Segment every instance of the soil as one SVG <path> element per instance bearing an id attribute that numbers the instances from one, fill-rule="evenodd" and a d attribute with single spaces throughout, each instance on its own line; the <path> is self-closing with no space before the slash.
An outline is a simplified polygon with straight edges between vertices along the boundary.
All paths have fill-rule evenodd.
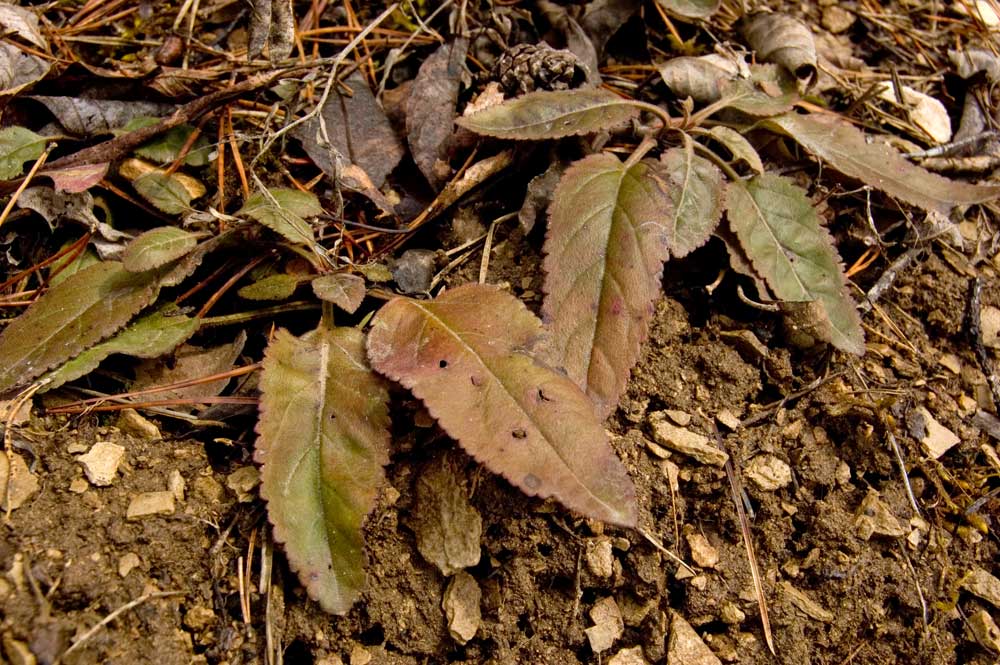
<path id="1" fill-rule="evenodd" d="M 347 616 L 330 616 L 308 597 L 272 540 L 254 480 L 252 419 L 240 430 L 187 432 L 149 415 L 164 437 L 152 438 L 111 416 L 94 414 L 68 419 L 36 413 L 18 432 L 41 490 L 5 518 L 0 548 L 0 627 L 5 655 L 11 663 L 217 664 L 280 663 L 375 665 L 626 663 L 634 646 L 648 663 L 681 663 L 667 654 L 685 620 L 724 663 L 986 665 L 998 657 L 975 640 L 969 617 L 998 609 L 960 587 L 962 576 L 978 568 L 1000 577 L 997 432 L 980 413 L 995 411 L 986 379 L 968 339 L 965 319 L 971 276 L 984 279 L 983 305 L 1000 306 L 1000 282 L 991 259 L 976 264 L 941 241 L 930 244 L 865 318 L 869 349 L 862 359 L 795 344 L 777 315 L 752 308 L 737 297 L 732 273 L 713 291 L 705 287 L 729 261 L 721 241 L 714 240 L 685 259 L 668 263 L 648 340 L 617 412 L 607 422 L 613 445 L 636 484 L 641 529 L 654 538 L 577 517 L 555 503 L 531 499 L 463 454 L 401 390 L 394 398 L 393 456 L 378 506 L 367 522 L 368 589 Z M 442 602 L 449 580 L 417 549 L 417 480 L 446 454 L 456 461 L 471 504 L 482 520 L 479 563 L 467 569 L 481 590 L 481 622 L 473 638 L 464 644 L 451 635 Z M 540 229 L 526 235 L 512 221 L 500 226 L 488 262 L 487 282 L 504 284 L 537 312 L 541 302 Z M 733 473 L 657 446 L 653 415 L 666 411 L 676 424 L 719 443 L 731 456 Z M 88 483 L 78 456 L 102 440 L 125 447 L 118 474 L 108 487 Z M 609 649 L 596 653 L 588 636 L 592 610 L 610 596 L 621 610 L 624 629 Z M 937 460 L 926 454 L 916 420 L 922 407 L 960 440 Z M 174 490 L 174 511 L 129 519 L 128 506 L 141 493 Z M 773 637 L 773 655 L 766 638 L 737 503 L 744 509 Z M 478 279 L 481 255 L 476 254 L 444 279 L 451 286 Z M 751 471 L 766 465 L 790 470 L 790 481 L 762 488 Z M 882 260 L 852 279 L 867 290 L 888 264 Z M 444 220 L 435 247 L 459 245 Z"/>

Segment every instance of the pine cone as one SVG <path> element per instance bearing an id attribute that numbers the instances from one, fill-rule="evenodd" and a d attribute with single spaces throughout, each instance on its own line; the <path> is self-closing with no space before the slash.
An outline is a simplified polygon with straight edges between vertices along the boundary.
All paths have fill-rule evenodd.
<path id="1" fill-rule="evenodd" d="M 537 90 L 563 90 L 578 86 L 586 80 L 585 70 L 573 53 L 567 50 L 556 50 L 544 43 L 534 44 L 519 44 L 510 49 L 499 58 L 492 72 L 492 77 L 499 82 L 509 97 Z"/>

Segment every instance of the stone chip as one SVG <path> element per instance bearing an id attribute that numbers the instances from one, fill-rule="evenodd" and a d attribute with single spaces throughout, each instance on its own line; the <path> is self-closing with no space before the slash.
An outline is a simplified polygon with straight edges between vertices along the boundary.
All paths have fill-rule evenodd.
<path id="1" fill-rule="evenodd" d="M 116 477 L 118 468 L 124 456 L 125 451 L 124 447 L 108 441 L 97 441 L 87 453 L 76 458 L 83 466 L 86 477 L 95 486 L 110 486 Z"/>
<path id="2" fill-rule="evenodd" d="M 172 515 L 175 510 L 175 501 L 173 493 L 169 491 L 156 491 L 137 494 L 131 500 L 127 509 L 126 517 L 129 521 L 157 515 Z"/>
<path id="3" fill-rule="evenodd" d="M 460 644 L 465 644 L 473 638 L 478 630 L 481 623 L 481 591 L 476 579 L 463 570 L 456 573 L 451 579 L 445 591 L 442 606 L 447 619 L 449 632 L 452 638 Z"/>
<path id="4" fill-rule="evenodd" d="M 729 458 L 728 454 L 716 446 L 705 436 L 671 424 L 663 412 L 655 412 L 649 415 L 649 423 L 652 429 L 656 443 L 676 452 L 686 455 L 704 464 L 721 467 L 725 465 Z"/>

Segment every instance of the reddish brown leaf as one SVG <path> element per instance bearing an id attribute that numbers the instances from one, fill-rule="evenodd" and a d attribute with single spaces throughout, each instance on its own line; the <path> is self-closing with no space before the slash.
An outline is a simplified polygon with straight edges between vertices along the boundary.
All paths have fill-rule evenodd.
<path id="1" fill-rule="evenodd" d="M 467 285 L 449 291 L 429 302 L 395 297 L 376 314 L 368 342 L 368 354 L 373 367 L 412 390 L 446 431 L 475 458 L 529 494 L 544 497 L 553 496 L 567 506 L 586 515 L 620 525 L 633 526 L 636 520 L 634 489 L 621 462 L 616 457 L 586 395 L 566 376 L 538 363 L 527 352 L 542 332 L 541 322 L 514 297 L 492 285 Z"/>
<path id="2" fill-rule="evenodd" d="M 668 254 L 668 236 L 672 205 L 656 172 L 658 165 L 644 161 L 629 167 L 610 154 L 595 154 L 577 162 L 567 170 L 555 192 L 549 212 L 549 227 L 545 244 L 545 299 L 542 310 L 552 334 L 553 364 L 564 367 L 572 379 L 587 392 L 596 405 L 598 415 L 603 418 L 615 409 L 648 328 L 654 300 L 659 295 L 661 267 Z"/>

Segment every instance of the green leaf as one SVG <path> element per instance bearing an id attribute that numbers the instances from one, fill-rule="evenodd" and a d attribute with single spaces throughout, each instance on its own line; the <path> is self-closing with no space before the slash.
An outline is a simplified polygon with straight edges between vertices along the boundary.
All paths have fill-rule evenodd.
<path id="1" fill-rule="evenodd" d="M 137 312 L 155 300 L 158 290 L 157 275 L 150 273 L 130 273 L 118 262 L 102 262 L 80 271 L 54 286 L 0 333 L 0 393 L 25 385 L 46 371 L 76 356 L 84 350 L 106 338 L 128 323 Z"/>
<path id="2" fill-rule="evenodd" d="M 864 335 L 855 305 L 847 292 L 846 278 L 832 240 L 803 190 L 786 178 L 774 175 L 762 175 L 745 182 L 730 183 L 727 192 L 726 208 L 729 222 L 755 269 L 765 280 L 778 299 L 795 302 L 815 302 L 822 306 L 821 318 L 816 333 L 839 349 L 859 355 L 865 354 Z"/>
<path id="3" fill-rule="evenodd" d="M 293 294 L 301 280 L 293 275 L 285 273 L 271 275 L 243 287 L 238 292 L 239 296 L 248 300 L 263 301 L 273 301 L 287 299 Z"/>
<path id="4" fill-rule="evenodd" d="M 126 247 L 122 256 L 122 263 L 125 269 L 131 272 L 142 272 L 154 269 L 187 255 L 195 248 L 198 242 L 199 236 L 176 227 L 159 227 L 143 233 L 130 242 Z"/>
<path id="5" fill-rule="evenodd" d="M 718 168 L 708 160 L 695 154 L 691 139 L 685 135 L 683 146 L 665 151 L 660 158 L 670 186 L 668 190 L 673 206 L 669 227 L 670 249 L 673 256 L 680 258 L 706 243 L 721 219 L 723 191 L 723 178 Z"/>
<path id="6" fill-rule="evenodd" d="M 333 303 L 348 313 L 354 313 L 360 305 L 366 294 L 365 282 L 362 277 L 346 273 L 336 273 L 318 277 L 312 281 L 312 287 L 315 294 L 319 299 Z"/>
<path id="7" fill-rule="evenodd" d="M 177 173 L 169 173 L 159 170 L 155 170 L 144 174 L 133 181 L 133 186 L 140 195 L 159 210 L 168 214 L 181 214 L 191 209 L 191 201 L 205 194 L 205 188 L 200 182 L 189 176 Z"/>
<path id="8" fill-rule="evenodd" d="M 105 359 L 113 354 L 122 354 L 142 358 L 153 358 L 168 353 L 191 337 L 197 331 L 201 320 L 174 313 L 157 312 L 140 318 L 113 337 L 86 350 L 44 377 L 46 383 L 40 391 L 49 391 L 92 372 Z"/>
<path id="9" fill-rule="evenodd" d="M 268 194 L 258 192 L 250 196 L 236 215 L 249 217 L 269 228 L 293 243 L 312 246 L 314 239 L 312 227 L 302 218 L 318 216 L 324 212 L 315 194 L 292 189 L 276 189 L 268 189 Z"/>
<path id="10" fill-rule="evenodd" d="M 682 17 L 698 19 L 707 18 L 716 12 L 721 4 L 721 0 L 656 0 L 658 4 L 671 13 Z"/>
<path id="11" fill-rule="evenodd" d="M 291 567 L 296 571 L 308 592 L 327 612 L 346 614 L 365 585 L 362 527 L 384 481 L 383 467 L 388 461 L 389 437 L 388 393 L 383 381 L 366 366 L 363 334 L 354 328 L 319 329 L 297 338 L 282 329 L 277 331 L 266 352 L 260 384 L 262 392 L 255 459 L 261 465 L 261 494 L 266 501 L 276 540 L 283 543 Z"/>
<path id="12" fill-rule="evenodd" d="M 100 262 L 100 258 L 92 248 L 88 247 L 75 255 L 65 255 L 50 265 L 48 270 L 49 278 L 49 286 L 53 287 L 74 274 L 90 266 Z M 70 239 L 59 250 L 64 250 L 75 241 Z"/>
<path id="13" fill-rule="evenodd" d="M 948 212 L 954 205 L 981 203 L 1000 197 L 1000 185 L 976 185 L 950 180 L 932 173 L 910 163 L 894 149 L 881 141 L 873 141 L 864 133 L 839 117 L 831 114 L 807 114 L 788 113 L 761 121 L 762 126 L 787 134 L 814 155 L 838 171 L 861 181 L 907 203 L 929 210 Z"/>
<path id="14" fill-rule="evenodd" d="M 165 165 L 174 162 L 196 129 L 192 125 L 183 124 L 166 131 L 136 149 L 135 154 Z M 183 164 L 191 166 L 203 166 L 207 164 L 212 147 L 208 140 L 200 134 L 185 157 Z M 162 119 L 148 116 L 139 116 L 131 120 L 120 130 L 116 130 L 116 134 L 123 134 L 144 127 L 158 124 Z"/>
<path id="15" fill-rule="evenodd" d="M 735 161 L 743 161 L 757 174 L 764 174 L 764 167 L 758 152 L 742 134 L 726 126 L 719 125 L 713 127 L 708 131 L 707 135 L 724 146 L 732 155 Z"/>
<path id="16" fill-rule="evenodd" d="M 619 525 L 632 526 L 636 523 L 635 491 L 624 467 L 611 449 L 604 429 L 586 395 L 567 376 L 540 363 L 526 352 L 543 332 L 541 322 L 518 300 L 495 286 L 472 284 L 451 289 L 429 302 L 396 297 L 381 308 L 373 319 L 367 352 L 373 368 L 412 390 L 448 434 L 457 440 L 468 453 L 530 495 L 555 498 L 579 513 Z"/>
<path id="17" fill-rule="evenodd" d="M 563 368 L 594 402 L 599 416 L 604 418 L 615 409 L 647 333 L 654 300 L 659 296 L 662 264 L 667 257 L 672 206 L 656 162 L 641 162 L 629 167 L 610 154 L 593 154 L 573 164 L 564 174 L 553 195 L 545 244 L 543 314 L 552 336 L 552 364 Z"/>
<path id="18" fill-rule="evenodd" d="M 562 91 L 542 91 L 532 92 L 457 120 L 459 125 L 477 133 L 502 138 L 529 140 L 549 139 L 593 132 L 617 126 L 638 115 L 638 109 L 631 100 L 625 99 L 603 89 L 577 89 Z"/>
<path id="19" fill-rule="evenodd" d="M 0 179 L 7 180 L 19 176 L 23 171 L 23 163 L 30 161 L 35 161 L 43 154 L 47 139 L 25 128 L 18 126 L 12 126 L 0 130 Z"/>

